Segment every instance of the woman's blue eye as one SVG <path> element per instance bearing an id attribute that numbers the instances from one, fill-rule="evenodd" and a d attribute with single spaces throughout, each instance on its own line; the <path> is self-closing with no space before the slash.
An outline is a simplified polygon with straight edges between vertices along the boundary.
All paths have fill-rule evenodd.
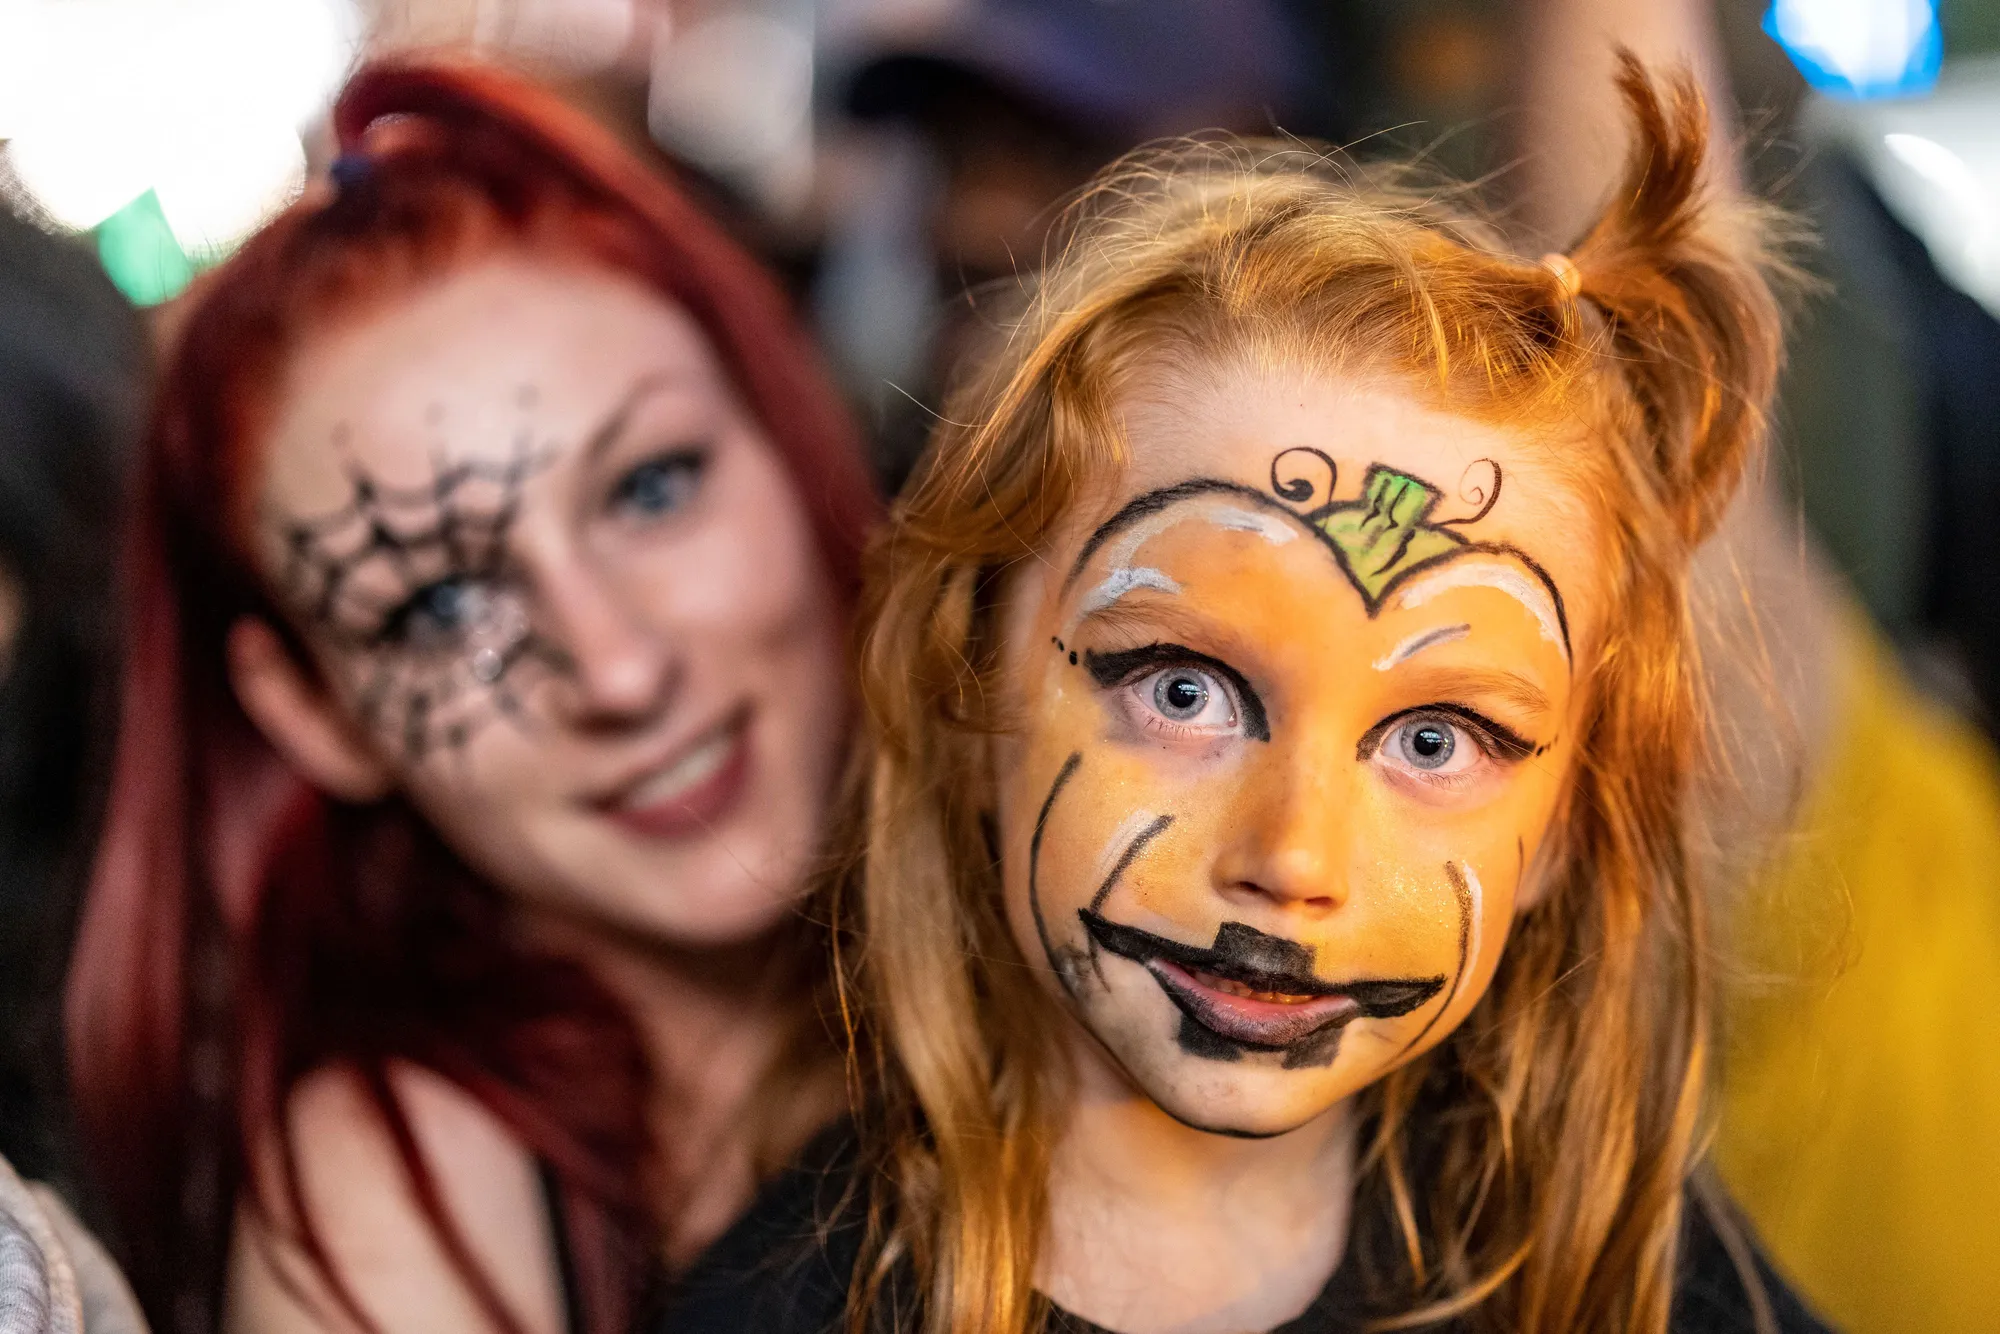
<path id="1" fill-rule="evenodd" d="M 421 650 L 442 650 L 456 647 L 470 635 L 494 623 L 498 614 L 499 594 L 487 581 L 471 577 L 456 576 L 438 580 L 414 592 L 386 621 L 380 638 Z"/>
<path id="2" fill-rule="evenodd" d="M 471 604 L 474 598 L 470 584 L 463 580 L 448 580 L 431 585 L 418 593 L 413 601 L 411 612 L 413 617 L 420 617 L 439 628 L 458 629 L 469 617 Z"/>
<path id="3" fill-rule="evenodd" d="M 698 490 L 707 461 L 702 452 L 687 450 L 649 460 L 635 467 L 621 478 L 613 493 L 613 503 L 649 517 L 671 513 L 685 506 Z"/>

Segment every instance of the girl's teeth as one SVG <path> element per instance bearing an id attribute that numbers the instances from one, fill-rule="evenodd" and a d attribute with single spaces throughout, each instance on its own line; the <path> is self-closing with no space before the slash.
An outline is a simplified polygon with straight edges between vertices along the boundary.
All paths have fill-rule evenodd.
<path id="1" fill-rule="evenodd" d="M 671 766 L 632 789 L 622 804 L 629 809 L 642 809 L 677 798 L 709 778 L 726 763 L 737 740 L 737 730 L 732 727 L 721 731 L 712 739 L 689 752 Z"/>
<path id="2" fill-rule="evenodd" d="M 1240 997 L 1276 1004 L 1304 1004 L 1317 998 L 1314 996 L 1256 990 L 1238 981 L 1195 970 L 1192 974 L 1200 984 L 1209 989 Z"/>

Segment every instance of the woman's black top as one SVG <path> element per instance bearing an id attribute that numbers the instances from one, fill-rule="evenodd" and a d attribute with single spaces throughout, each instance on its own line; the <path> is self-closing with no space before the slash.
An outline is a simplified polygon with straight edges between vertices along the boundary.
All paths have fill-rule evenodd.
<path id="1" fill-rule="evenodd" d="M 766 1186 L 750 1210 L 678 1284 L 667 1306 L 646 1326 L 647 1334 L 840 1334 L 851 1272 L 859 1255 L 867 1207 L 852 1130 L 842 1127 L 820 1138 L 790 1170 Z M 1704 1208 L 1690 1198 L 1669 1334 L 1756 1334 L 1751 1297 Z M 1367 1322 L 1388 1312 L 1368 1306 L 1353 1257 L 1367 1247 L 1351 1243 L 1341 1265 L 1309 1308 L 1271 1334 L 1360 1334 Z M 1827 1334 L 1827 1330 L 1757 1253 L 1755 1262 L 1778 1334 Z M 903 1334 L 918 1329 L 911 1284 L 892 1285 L 883 1305 L 901 1312 L 877 1322 L 885 1334 Z M 1112 1334 L 1088 1321 L 1052 1306 L 1044 1334 Z M 1429 1325 L 1436 1332 L 1461 1327 Z M 1357 1236 L 1366 1220 L 1356 1217 Z"/>

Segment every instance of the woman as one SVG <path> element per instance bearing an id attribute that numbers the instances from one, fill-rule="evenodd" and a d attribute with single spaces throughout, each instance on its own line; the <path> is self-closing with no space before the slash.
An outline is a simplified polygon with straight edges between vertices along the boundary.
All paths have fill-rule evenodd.
<path id="1" fill-rule="evenodd" d="M 848 714 L 840 649 L 862 535 L 876 509 L 857 441 L 771 283 L 679 194 L 550 96 L 491 69 L 382 65 L 358 73 L 338 102 L 333 176 L 250 241 L 192 299 L 147 442 L 130 564 L 129 673 L 108 823 L 69 993 L 79 1111 L 119 1209 L 135 1281 L 161 1329 L 237 1329 L 620 1330 L 654 1270 L 681 1263 L 730 1221 L 756 1181 L 838 1104 L 838 1066 L 813 1009 L 821 955 L 792 906 L 817 840 Z"/>
<path id="2" fill-rule="evenodd" d="M 714 1251 L 663 1331 L 923 1330 L 928 1334 L 1343 1334 L 1402 1327 L 1537 1334 L 1819 1329 L 1700 1182 L 1712 969 L 1682 801 L 1703 728 L 1687 607 L 1690 554 L 1712 531 L 1756 452 L 1781 350 L 1766 217 L 1701 189 L 1705 113 L 1690 84 L 1662 96 L 1629 56 L 1620 75 L 1635 139 L 1623 182 L 1570 255 L 1514 256 L 1459 198 L 1301 152 L 1222 143 L 1146 161 L 1102 184 L 1020 322 L 957 399 L 878 549 L 863 670 L 872 746 L 840 909 L 853 914 L 852 993 L 879 1062 L 872 1115 L 771 1191 Z"/>

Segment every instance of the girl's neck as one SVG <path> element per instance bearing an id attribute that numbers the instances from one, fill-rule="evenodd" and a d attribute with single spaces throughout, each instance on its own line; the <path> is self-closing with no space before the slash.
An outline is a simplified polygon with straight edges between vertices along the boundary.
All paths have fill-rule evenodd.
<path id="1" fill-rule="evenodd" d="M 725 946 L 685 949 L 567 919 L 531 923 L 538 944 L 584 963 L 629 1011 L 657 1078 L 649 1115 L 664 1177 L 659 1188 L 671 1211 L 667 1259 L 675 1267 L 699 1254 L 748 1204 L 766 1159 L 785 1156 L 831 1116 L 839 1081 L 815 1081 L 813 1070 L 802 1070 L 781 1118 L 751 1104 L 763 1080 L 793 1051 L 809 1001 L 799 954 L 782 927 L 758 939 Z M 831 1097 L 818 1097 L 818 1082 L 829 1082 Z"/>
<path id="2" fill-rule="evenodd" d="M 1062 1308 L 1120 1334 L 1226 1334 L 1269 1329 L 1301 1313 L 1323 1287 L 1344 1253 L 1353 1186 L 1354 1129 L 1345 1104 L 1288 1134 L 1265 1139 L 1241 1139 L 1193 1129 L 1174 1120 L 1132 1086 L 1087 1037 L 1076 1052 L 1075 1095 L 1052 1157 L 1047 1241 L 1042 1254 L 1037 1286 Z"/>

